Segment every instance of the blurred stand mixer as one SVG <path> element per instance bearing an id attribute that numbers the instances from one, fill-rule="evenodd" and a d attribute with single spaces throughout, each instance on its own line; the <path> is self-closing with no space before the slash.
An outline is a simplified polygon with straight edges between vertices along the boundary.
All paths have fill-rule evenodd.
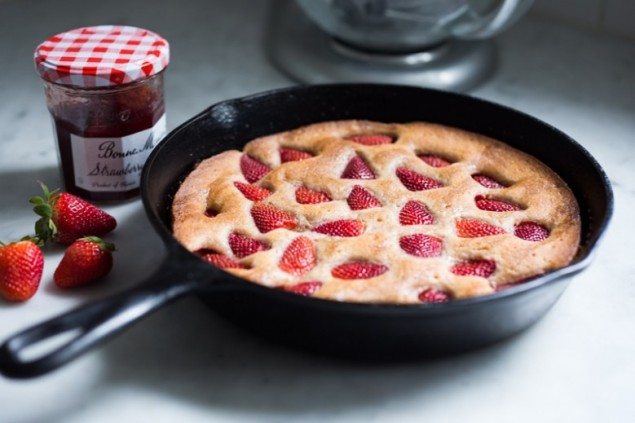
<path id="1" fill-rule="evenodd" d="M 293 78 L 303 83 L 364 82 L 406 84 L 457 91 L 467 91 L 485 80 L 493 73 L 496 61 L 495 47 L 490 39 L 512 25 L 529 9 L 534 0 L 295 0 L 276 0 L 273 4 L 267 44 L 269 57 L 278 68 Z"/>

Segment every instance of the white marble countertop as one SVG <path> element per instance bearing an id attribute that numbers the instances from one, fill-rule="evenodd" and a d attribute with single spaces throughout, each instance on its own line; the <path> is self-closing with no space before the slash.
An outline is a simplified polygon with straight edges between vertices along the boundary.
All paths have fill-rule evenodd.
<path id="1" fill-rule="evenodd" d="M 383 366 L 352 365 L 281 349 L 242 333 L 214 315 L 195 299 L 187 299 L 160 311 L 111 342 L 57 372 L 38 379 L 18 382 L 0 378 L 0 422 L 256 421 L 356 421 L 625 422 L 635 416 L 635 283 L 635 262 L 631 243 L 635 237 L 635 152 L 635 44 L 561 27 L 530 16 L 499 38 L 501 66 L 494 77 L 473 94 L 529 112 L 568 133 L 584 145 L 605 168 L 614 184 L 616 203 L 615 217 L 592 266 L 575 278 L 559 302 L 543 320 L 515 339 L 473 353 L 428 362 Z M 173 53 L 166 86 L 169 128 L 218 100 L 292 84 L 266 61 L 262 47 L 268 3 L 248 1 L 156 1 L 151 9 L 145 2 L 61 0 L 48 1 L 8 0 L 0 5 L 0 240 L 14 239 L 30 231 L 34 219 L 26 199 L 38 191 L 36 179 L 59 185 L 55 146 L 40 84 L 31 64 L 32 47 L 47 36 L 72 27 L 102 23 L 127 23 L 154 29 L 170 40 Z M 42 288 L 30 302 L 14 306 L 0 301 L 0 340 L 25 327 L 89 301 L 134 285 L 150 273 L 163 256 L 162 246 L 148 224 L 139 201 L 106 207 L 121 223 L 112 238 L 119 246 L 114 270 L 101 285 L 63 294 L 52 285 L 52 274 L 63 251 L 59 248 L 47 249 Z"/>

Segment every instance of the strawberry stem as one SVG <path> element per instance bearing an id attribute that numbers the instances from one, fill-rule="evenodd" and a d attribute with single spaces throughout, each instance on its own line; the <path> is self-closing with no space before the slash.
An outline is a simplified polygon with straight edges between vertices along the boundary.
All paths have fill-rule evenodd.
<path id="1" fill-rule="evenodd" d="M 98 244 L 101 249 L 105 251 L 116 251 L 116 247 L 113 243 L 107 242 L 100 238 L 96 236 L 88 236 L 78 239 L 81 240 Z"/>
<path id="2" fill-rule="evenodd" d="M 30 198 L 29 202 L 34 205 L 33 210 L 40 218 L 35 224 L 35 236 L 38 240 L 38 245 L 42 246 L 45 243 L 53 240 L 57 234 L 58 230 L 53 220 L 53 208 L 58 194 L 58 190 L 50 191 L 48 187 L 42 182 L 38 180 L 43 192 L 43 197 L 35 196 Z"/>

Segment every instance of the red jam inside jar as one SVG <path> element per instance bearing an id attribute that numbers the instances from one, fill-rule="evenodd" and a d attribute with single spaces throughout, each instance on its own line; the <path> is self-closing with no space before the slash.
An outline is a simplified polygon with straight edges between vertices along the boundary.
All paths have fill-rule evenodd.
<path id="1" fill-rule="evenodd" d="M 35 60 L 37 69 L 44 82 L 47 105 L 52 116 L 57 140 L 61 172 L 65 190 L 92 201 L 110 201 L 130 199 L 139 195 L 141 171 L 148 156 L 165 133 L 166 127 L 163 87 L 163 74 L 169 60 L 169 47 L 167 41 L 151 31 L 127 26 L 95 26 L 75 29 L 49 38 L 36 49 Z"/>
<path id="2" fill-rule="evenodd" d="M 81 89 L 45 82 L 45 91 L 48 106 L 52 116 L 57 139 L 61 171 L 66 191 L 94 201 L 125 200 L 139 195 L 138 179 L 146 158 L 165 132 L 165 111 L 163 89 L 163 73 L 144 80 L 115 88 Z M 136 138 L 136 143 L 125 142 L 131 138 Z M 81 149 L 80 143 L 89 148 Z"/>

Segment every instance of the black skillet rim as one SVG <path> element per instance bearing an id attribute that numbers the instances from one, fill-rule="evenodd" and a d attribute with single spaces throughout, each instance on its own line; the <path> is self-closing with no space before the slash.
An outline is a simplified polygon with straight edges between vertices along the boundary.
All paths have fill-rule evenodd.
<path id="1" fill-rule="evenodd" d="M 475 104 L 502 109 L 502 111 L 515 114 L 546 127 L 556 135 L 567 141 L 581 152 L 601 177 L 605 193 L 606 211 L 604 219 L 597 227 L 596 235 L 588 240 L 584 251 L 570 264 L 562 268 L 537 276 L 530 280 L 491 294 L 463 299 L 452 300 L 446 303 L 418 304 L 370 303 L 343 302 L 297 295 L 257 284 L 223 271 L 229 278 L 233 279 L 232 283 L 241 283 L 250 289 L 301 301 L 309 301 L 314 304 L 319 303 L 328 307 L 344 307 L 350 310 L 355 309 L 360 311 L 375 310 L 403 312 L 414 311 L 444 312 L 483 304 L 535 290 L 549 283 L 554 283 L 567 276 L 572 276 L 587 267 L 592 261 L 597 247 L 604 234 L 613 214 L 614 198 L 609 178 L 597 161 L 582 145 L 563 132 L 538 118 L 504 105 L 464 94 L 414 86 L 393 84 L 351 83 L 338 83 L 334 84 L 323 84 L 301 85 L 274 89 L 215 103 L 179 125 L 167 134 L 153 150 L 146 162 L 141 176 L 141 194 L 143 206 L 153 226 L 162 239 L 168 250 L 168 261 L 176 248 L 188 256 L 195 259 L 195 255 L 179 244 L 161 218 L 154 213 L 154 208 L 145 194 L 146 188 L 150 183 L 148 174 L 153 162 L 167 143 L 183 129 L 208 115 L 213 109 L 233 103 L 249 102 L 263 97 L 310 89 L 330 88 L 353 89 L 374 88 L 415 90 L 453 97 L 460 101 L 469 101 Z"/>

